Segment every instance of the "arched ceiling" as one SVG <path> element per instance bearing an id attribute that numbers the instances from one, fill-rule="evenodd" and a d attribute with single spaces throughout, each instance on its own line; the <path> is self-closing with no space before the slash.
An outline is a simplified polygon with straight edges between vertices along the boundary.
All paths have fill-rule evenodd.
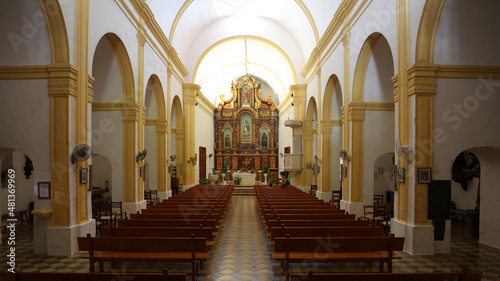
<path id="1" fill-rule="evenodd" d="M 202 93 L 215 104 L 220 94 L 228 94 L 230 82 L 246 74 L 255 77 L 261 82 L 268 85 L 271 92 L 262 94 L 273 94 L 278 102 L 282 101 L 291 85 L 305 82 L 305 78 L 300 73 L 314 48 L 325 31 L 342 1 L 337 0 L 170 0 L 146 0 L 160 26 L 169 39 L 188 71 L 185 81 L 200 84 Z"/>

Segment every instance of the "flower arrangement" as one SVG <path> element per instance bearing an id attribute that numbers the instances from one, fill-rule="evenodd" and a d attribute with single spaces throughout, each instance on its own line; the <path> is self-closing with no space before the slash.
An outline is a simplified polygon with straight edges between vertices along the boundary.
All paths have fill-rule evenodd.
<path id="1" fill-rule="evenodd" d="M 268 167 L 269 166 L 265 165 L 262 170 L 262 173 L 266 174 L 267 172 L 268 174 Z"/>
<path id="2" fill-rule="evenodd" d="M 273 184 L 274 185 L 278 184 L 278 182 L 277 178 L 273 178 L 269 179 L 269 184 Z"/>
<path id="3" fill-rule="evenodd" d="M 200 179 L 199 182 L 201 185 L 205 185 L 210 184 L 210 180 L 207 178 L 203 179 Z"/>
<path id="4" fill-rule="evenodd" d="M 242 178 L 240 177 L 235 177 L 234 180 L 234 184 L 236 185 L 240 185 L 241 181 Z"/>

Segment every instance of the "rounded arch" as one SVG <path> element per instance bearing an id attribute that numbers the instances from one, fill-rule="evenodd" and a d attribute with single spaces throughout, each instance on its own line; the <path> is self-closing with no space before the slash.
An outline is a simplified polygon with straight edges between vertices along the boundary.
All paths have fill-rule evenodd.
<path id="1" fill-rule="evenodd" d="M 183 128 L 183 121 L 182 104 L 180 99 L 177 95 L 173 98 L 172 105 L 171 116 L 172 128 Z"/>
<path id="2" fill-rule="evenodd" d="M 154 75 L 151 75 L 148 81 L 148 85 L 152 85 L 155 97 L 157 116 L 155 117 L 160 120 L 165 120 L 166 118 L 166 110 L 164 94 L 163 88 L 161 82 L 159 78 L 156 74 L 152 74 Z"/>
<path id="3" fill-rule="evenodd" d="M 112 33 L 106 33 L 103 37 L 107 38 L 111 44 L 116 55 L 120 66 L 123 84 L 124 94 L 124 103 L 131 103 L 136 101 L 135 94 L 134 78 L 133 71 L 129 55 L 122 41 L 116 34 Z"/>
<path id="4" fill-rule="evenodd" d="M 52 63 L 69 63 L 69 47 L 68 36 L 65 23 L 64 18 L 59 2 L 56 0 L 39 0 L 41 8 L 44 12 L 50 39 L 51 47 Z"/>
<path id="5" fill-rule="evenodd" d="M 370 35 L 365 41 L 362 47 L 356 63 L 353 80 L 352 97 L 352 102 L 359 102 L 363 101 L 364 89 L 366 74 L 369 62 L 374 48 L 378 41 L 382 37 L 382 33 L 375 32 Z"/>
<path id="6" fill-rule="evenodd" d="M 306 114 L 305 129 L 316 129 L 316 122 L 318 121 L 317 118 L 317 106 L 316 99 L 313 97 L 311 97 L 308 103 L 306 110 Z"/>
<path id="7" fill-rule="evenodd" d="M 415 63 L 422 62 L 432 63 L 434 55 L 434 45 L 436 32 L 439 22 L 442 11 L 444 5 L 446 0 L 427 0 L 424 6 L 423 12 L 421 18 L 419 28 L 417 35 L 416 48 L 416 54 Z"/>
<path id="8" fill-rule="evenodd" d="M 334 74 L 329 77 L 325 90 L 323 108 L 323 115 L 322 119 L 327 120 L 332 119 L 333 107 L 335 105 L 339 105 L 339 110 L 342 105 L 342 93 L 336 91 L 336 86 L 340 87 L 339 82 L 338 76 Z M 341 117 L 337 118 L 340 119 Z M 336 101 L 336 103 L 333 102 Z"/>

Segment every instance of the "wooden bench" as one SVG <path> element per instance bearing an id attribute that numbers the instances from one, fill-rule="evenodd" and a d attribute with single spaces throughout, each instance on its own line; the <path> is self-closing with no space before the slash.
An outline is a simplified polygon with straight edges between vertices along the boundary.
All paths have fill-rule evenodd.
<path id="1" fill-rule="evenodd" d="M 282 225 L 286 227 L 323 227 L 344 226 L 368 226 L 368 220 L 319 220 L 315 221 L 305 220 L 270 220 L 265 223 L 267 223 L 266 229 L 270 230 L 273 227 L 281 227 Z"/>
<path id="2" fill-rule="evenodd" d="M 340 281 L 398 281 L 402 280 L 409 281 L 480 281 L 482 276 L 482 272 L 468 272 L 468 270 L 464 270 L 461 272 L 447 272 L 419 273 L 314 273 L 310 269 L 307 274 L 290 274 L 290 281 L 329 281 L 333 280 Z"/>
<path id="3" fill-rule="evenodd" d="M 268 214 L 263 218 L 267 221 L 272 220 L 325 220 L 355 220 L 356 218 L 355 214 Z"/>
<path id="4" fill-rule="evenodd" d="M 215 233 L 219 228 L 215 220 L 211 219 L 169 219 L 171 220 L 165 219 L 122 219 L 117 221 L 119 227 L 198 227 L 201 225 L 205 227 L 211 227 Z"/>
<path id="5" fill-rule="evenodd" d="M 131 214 L 129 219 L 181 219 L 179 218 L 186 219 L 212 219 L 216 221 L 218 225 L 221 221 L 220 215 L 217 213 L 197 213 L 165 212 L 158 212 L 147 210 L 142 210 L 142 214 Z"/>
<path id="6" fill-rule="evenodd" d="M 214 237 L 213 233 L 212 228 L 208 227 L 106 227 L 101 229 L 101 233 L 102 237 L 190 237 L 192 233 L 197 237 L 202 237 L 206 238 L 207 247 L 213 247 L 214 243 Z"/>
<path id="7" fill-rule="evenodd" d="M 274 241 L 276 237 L 286 237 L 287 233 L 291 237 L 384 237 L 384 230 L 382 227 L 364 226 L 356 226 L 352 227 L 348 226 L 342 227 L 341 226 L 337 227 L 283 227 L 272 227 L 270 232 L 271 234 L 271 246 L 274 246 Z"/>
<path id="8" fill-rule="evenodd" d="M 103 262 L 164 262 L 191 263 L 192 267 L 191 276 L 194 281 L 199 274 L 199 265 L 208 260 L 208 253 L 206 245 L 206 239 L 192 235 L 190 238 L 174 238 L 170 237 L 162 238 L 140 237 L 92 237 L 89 233 L 86 237 L 78 237 L 77 240 L 80 251 L 88 251 L 88 253 L 82 257 L 90 260 L 89 272 L 94 272 L 95 262 L 99 262 L 99 270 L 103 273 Z"/>
<path id="9" fill-rule="evenodd" d="M 313 238 L 291 237 L 288 234 L 286 238 L 280 237 L 275 237 L 275 244 L 273 256 L 275 260 L 280 261 L 282 266 L 284 275 L 289 277 L 289 264 L 293 262 L 366 262 L 370 263 L 375 262 L 379 262 L 379 272 L 384 272 L 384 263 L 387 263 L 387 272 L 392 272 L 392 260 L 399 258 L 394 252 L 403 250 L 404 242 L 404 237 L 366 237 L 317 237 Z"/>
<path id="10" fill-rule="evenodd" d="M 63 273 L 29 272 L 18 272 L 14 273 L 6 272 L 0 272 L 0 280 L 5 281 L 69 281 L 67 280 L 76 281 L 103 281 L 122 280 L 145 281 L 187 281 L 186 273 L 170 273 L 167 269 L 160 273 Z"/>

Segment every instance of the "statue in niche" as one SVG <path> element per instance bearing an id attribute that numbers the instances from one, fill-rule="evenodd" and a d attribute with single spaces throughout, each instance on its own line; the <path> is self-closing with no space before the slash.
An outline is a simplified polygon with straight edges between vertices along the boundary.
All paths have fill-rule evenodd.
<path id="1" fill-rule="evenodd" d="M 226 134 L 225 137 L 225 148 L 230 148 L 231 146 L 231 142 L 229 136 L 229 134 Z"/>
<path id="2" fill-rule="evenodd" d="M 245 137 L 249 137 L 250 135 L 250 129 L 249 125 L 248 120 L 246 120 L 244 125 L 243 136 Z"/>
<path id="3" fill-rule="evenodd" d="M 263 132 L 261 144 L 262 144 L 262 147 L 267 147 L 268 143 L 267 142 L 267 137 L 266 132 Z"/>

